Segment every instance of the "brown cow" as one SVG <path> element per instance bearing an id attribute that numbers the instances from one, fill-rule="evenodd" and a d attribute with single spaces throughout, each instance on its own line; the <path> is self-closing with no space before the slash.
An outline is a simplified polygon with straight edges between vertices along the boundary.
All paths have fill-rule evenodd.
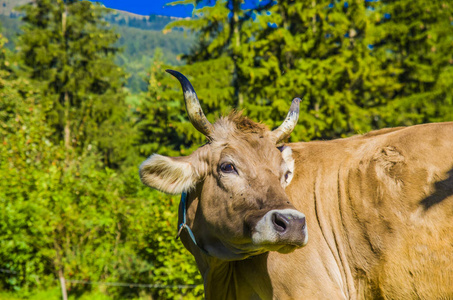
<path id="1" fill-rule="evenodd" d="M 365 135 L 331 141 L 295 143 L 278 147 L 275 145 L 289 135 L 297 121 L 298 99 L 294 100 L 287 118 L 274 132 L 236 113 L 220 119 L 214 125 L 208 122 L 201 109 L 192 86 L 184 76 L 174 71 L 168 71 L 181 82 L 190 119 L 196 128 L 207 136 L 209 142 L 188 156 L 174 158 L 152 155 L 140 168 L 141 179 L 145 184 L 168 193 L 190 192 L 181 205 L 179 225 L 183 243 L 194 256 L 204 280 L 206 299 L 453 299 L 453 123 L 431 124 L 400 128 L 378 130 Z M 310 233 L 310 241 L 306 247 L 307 241 L 307 226 Z"/>

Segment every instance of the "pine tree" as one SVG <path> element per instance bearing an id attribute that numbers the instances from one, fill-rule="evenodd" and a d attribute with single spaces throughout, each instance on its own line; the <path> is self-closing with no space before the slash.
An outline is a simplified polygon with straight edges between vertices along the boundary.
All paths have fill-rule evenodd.
<path id="1" fill-rule="evenodd" d="M 237 10 L 245 1 L 211 1 L 212 6 L 196 9 L 195 19 L 181 21 L 174 24 L 200 32 L 200 43 L 186 58 L 189 63 L 197 61 L 213 62 L 216 57 L 227 56 L 233 61 L 232 83 L 235 103 L 243 103 L 248 115 L 266 123 L 271 127 L 277 126 L 284 117 L 293 97 L 303 95 L 300 124 L 293 135 L 293 139 L 333 138 L 363 132 L 382 127 L 452 119 L 451 104 L 452 57 L 451 53 L 452 29 L 451 4 L 440 0 L 427 5 L 421 1 L 276 1 L 256 1 L 254 7 Z M 183 1 L 197 5 L 201 1 Z"/>
<path id="2" fill-rule="evenodd" d="M 296 140 L 309 140 L 315 138 L 334 138 L 367 131 L 374 128 L 375 108 L 385 105 L 386 99 L 394 94 L 399 86 L 392 75 L 393 69 L 382 70 L 379 62 L 372 54 L 368 46 L 369 42 L 368 34 L 373 25 L 367 15 L 367 3 L 360 1 L 335 2 L 327 1 L 304 1 L 292 2 L 282 1 L 273 6 L 268 13 L 258 16 L 259 24 L 251 24 L 257 34 L 254 41 L 247 43 L 250 59 L 255 63 L 243 67 L 248 69 L 249 94 L 253 97 L 249 103 L 251 112 L 258 111 L 257 117 L 274 122 L 271 126 L 276 126 L 289 105 L 289 99 L 295 96 L 303 97 L 300 120 L 300 124 L 293 135 Z"/>
<path id="3" fill-rule="evenodd" d="M 139 138 L 138 142 L 140 153 L 148 155 L 157 151 L 167 153 L 171 153 L 178 150 L 174 148 L 183 143 L 180 136 L 175 132 L 173 123 L 178 121 L 181 105 L 181 101 L 177 98 L 168 97 L 168 85 L 172 83 L 165 72 L 162 59 L 163 55 L 159 48 L 155 53 L 149 72 L 148 85 L 148 89 L 146 93 L 142 93 L 140 97 L 140 102 L 136 110 Z"/>
<path id="4" fill-rule="evenodd" d="M 188 62 L 200 61 L 213 62 L 216 57 L 227 56 L 232 60 L 234 65 L 231 84 L 234 88 L 235 103 L 246 108 L 248 115 L 255 119 L 265 122 L 272 128 L 279 125 L 286 115 L 292 98 L 304 96 L 301 112 L 301 125 L 296 128 L 295 139 L 331 138 L 370 130 L 374 124 L 374 113 L 371 108 L 382 105 L 398 86 L 391 74 L 394 70 L 382 70 L 376 58 L 372 56 L 368 47 L 368 30 L 372 25 L 367 16 L 367 4 L 362 1 L 334 2 L 328 1 L 258 1 L 248 9 L 239 9 L 246 2 L 238 0 L 233 1 L 215 1 L 215 6 L 200 8 L 196 14 L 199 18 L 177 22 L 173 26 L 185 26 L 192 30 L 201 31 L 199 45 L 187 58 Z"/>
<path id="5" fill-rule="evenodd" d="M 118 38 L 103 20 L 104 8 L 86 1 L 68 0 L 38 0 L 23 7 L 25 25 L 19 44 L 20 49 L 19 53 L 30 79 L 46 83 L 45 96 L 49 101 L 46 119 L 56 129 L 55 141 L 62 141 L 66 148 L 82 149 L 96 145 L 103 154 L 104 162 L 111 166 L 116 166 L 124 157 L 127 150 L 131 134 L 124 121 L 126 111 L 125 94 L 122 90 L 126 75 L 113 61 L 115 54 L 118 50 L 114 45 Z"/>
<path id="6" fill-rule="evenodd" d="M 173 77 L 165 72 L 165 68 L 175 69 L 185 74 L 193 84 L 208 119 L 213 123 L 222 113 L 227 114 L 234 105 L 232 98 L 233 88 L 228 86 L 232 79 L 232 67 L 231 60 L 227 57 L 223 57 L 213 60 L 177 67 L 165 65 L 160 51 L 157 51 L 150 69 L 148 81 L 148 91 L 142 94 L 136 112 L 137 129 L 139 133 L 138 143 L 141 155 L 146 156 L 156 152 L 172 155 L 178 155 L 195 149 L 205 142 L 205 137 L 193 127 L 188 118 L 185 108 L 184 99 L 179 82 Z"/>
<path id="7" fill-rule="evenodd" d="M 198 43 L 191 51 L 191 52 L 183 57 L 188 64 L 204 61 L 204 62 L 211 61 L 212 65 L 216 63 L 216 59 L 227 57 L 231 60 L 232 66 L 232 75 L 231 82 L 225 82 L 225 86 L 232 86 L 234 90 L 232 96 L 233 106 L 240 109 L 244 106 L 244 93 L 243 88 L 244 76 L 240 67 L 244 56 L 243 54 L 244 44 L 253 38 L 251 34 L 243 29 L 244 25 L 253 21 L 255 15 L 266 10 L 273 5 L 271 1 L 257 1 L 258 4 L 248 9 L 243 9 L 244 0 L 234 0 L 212 1 L 208 2 L 215 5 L 202 6 L 203 1 L 197 0 L 187 0 L 174 3 L 194 4 L 194 6 L 201 5 L 200 8 L 195 11 L 193 19 L 177 21 L 170 24 L 167 28 L 180 27 L 185 27 L 198 35 Z"/>
<path id="8" fill-rule="evenodd" d="M 448 1 L 437 0 L 428 2 L 415 0 L 417 1 L 389 1 L 371 2 L 370 6 L 373 18 L 376 24 L 371 43 L 373 55 L 381 61 L 384 68 L 396 68 L 401 71 L 395 74 L 395 79 L 400 83 L 400 87 L 387 108 L 381 112 L 383 118 L 379 121 L 387 126 L 404 125 L 410 125 L 425 122 L 435 122 L 453 120 L 453 7 L 452 3 Z"/>

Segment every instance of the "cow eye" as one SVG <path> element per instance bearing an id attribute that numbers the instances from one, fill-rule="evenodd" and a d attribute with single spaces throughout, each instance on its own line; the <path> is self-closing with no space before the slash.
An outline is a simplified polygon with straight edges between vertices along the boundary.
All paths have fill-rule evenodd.
<path id="1" fill-rule="evenodd" d="M 291 173 L 291 171 L 287 171 L 285 174 L 285 181 L 288 181 L 288 179 Z"/>
<path id="2" fill-rule="evenodd" d="M 220 169 L 222 172 L 227 173 L 237 173 L 237 172 L 233 164 L 229 163 L 223 163 L 222 165 L 221 163 Z"/>

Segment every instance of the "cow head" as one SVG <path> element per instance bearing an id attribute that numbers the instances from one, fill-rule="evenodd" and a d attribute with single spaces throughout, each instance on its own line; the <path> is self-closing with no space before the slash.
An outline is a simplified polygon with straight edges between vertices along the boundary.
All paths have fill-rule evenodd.
<path id="1" fill-rule="evenodd" d="M 207 137 L 209 142 L 188 156 L 180 157 L 167 157 L 155 154 L 142 163 L 140 170 L 140 176 L 143 183 L 164 192 L 174 194 L 188 192 L 187 222 L 192 229 L 198 246 L 210 255 L 226 260 L 237 260 L 268 251 L 290 252 L 307 244 L 307 232 L 304 215 L 294 208 L 284 190 L 293 177 L 294 165 L 291 148 L 285 146 L 277 147 L 278 143 L 289 135 L 297 123 L 300 99 L 294 99 L 287 117 L 281 126 L 270 132 L 264 125 L 256 123 L 238 113 L 233 113 L 212 124 L 206 119 L 190 81 L 177 71 L 166 70 L 180 81 L 183 91 L 189 118 L 194 126 Z"/>

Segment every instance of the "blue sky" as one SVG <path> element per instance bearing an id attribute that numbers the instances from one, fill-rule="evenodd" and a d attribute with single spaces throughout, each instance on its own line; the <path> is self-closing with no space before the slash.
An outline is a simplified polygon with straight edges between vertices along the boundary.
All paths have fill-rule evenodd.
<path id="1" fill-rule="evenodd" d="M 138 14 L 145 15 L 154 14 L 172 16 L 180 17 L 184 17 L 191 16 L 193 8 L 193 6 L 191 5 L 165 6 L 166 3 L 174 2 L 174 0 L 100 0 L 106 7 L 116 9 L 122 10 Z"/>
<path id="2" fill-rule="evenodd" d="M 116 9 L 122 10 L 138 14 L 145 15 L 154 14 L 181 17 L 187 17 L 192 16 L 193 5 L 186 5 L 166 6 L 167 3 L 173 2 L 176 0 L 90 0 L 93 1 L 98 1 L 103 3 L 106 7 Z M 272 2 L 274 0 L 244 0 L 245 4 L 241 6 L 243 9 L 247 9 Z M 211 5 L 216 2 L 216 0 L 203 0 L 198 6 Z"/>

